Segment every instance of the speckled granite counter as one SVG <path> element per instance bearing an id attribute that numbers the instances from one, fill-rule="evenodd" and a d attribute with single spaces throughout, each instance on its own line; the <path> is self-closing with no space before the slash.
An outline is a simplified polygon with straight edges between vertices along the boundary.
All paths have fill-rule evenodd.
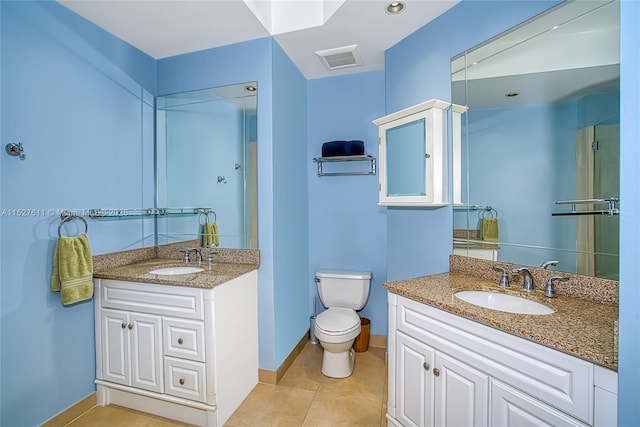
<path id="1" fill-rule="evenodd" d="M 544 297 L 540 289 L 528 294 L 515 285 L 504 291 L 497 286 L 497 281 L 485 279 L 462 273 L 451 272 L 386 283 L 382 286 L 391 292 L 495 328 L 584 359 L 616 371 L 618 363 L 614 330 L 614 325 L 618 317 L 618 309 L 616 305 L 604 304 L 562 295 L 552 299 Z M 454 296 L 456 292 L 465 290 L 478 290 L 504 292 L 540 302 L 554 308 L 556 312 L 549 315 L 528 315 L 514 314 L 483 308 L 463 301 Z"/>
<path id="2" fill-rule="evenodd" d="M 160 258 L 154 258 L 116 267 L 108 268 L 94 273 L 94 277 L 98 278 L 150 283 L 203 288 L 212 288 L 258 268 L 258 264 L 222 263 L 214 263 L 209 270 L 207 263 L 202 263 L 201 267 L 204 271 L 191 274 L 169 275 L 160 275 L 148 273 L 149 271 L 158 268 L 186 266 L 182 262 L 175 260 Z M 194 262 L 188 266 L 198 266 Z"/>
<path id="3" fill-rule="evenodd" d="M 197 247 L 198 241 L 194 240 L 125 251 L 93 256 L 94 277 L 98 278 L 193 287 L 206 288 L 211 288 L 226 282 L 258 268 L 260 264 L 260 252 L 256 249 L 218 249 L 214 256 L 214 263 L 210 269 L 205 261 L 199 266 L 205 270 L 200 273 L 176 275 L 172 276 L 164 275 L 148 274 L 149 271 L 157 268 L 185 266 L 181 259 L 182 255 L 179 249 L 185 247 Z M 198 266 L 194 262 L 188 266 Z"/>

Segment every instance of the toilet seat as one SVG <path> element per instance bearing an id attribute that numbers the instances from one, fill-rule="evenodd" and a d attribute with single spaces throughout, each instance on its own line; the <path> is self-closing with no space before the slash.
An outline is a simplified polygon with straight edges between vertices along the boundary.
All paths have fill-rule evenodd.
<path id="1" fill-rule="evenodd" d="M 354 310 L 347 308 L 329 308 L 321 313 L 316 317 L 315 328 L 316 337 L 322 341 L 338 343 L 345 342 L 358 336 L 361 330 L 360 319 Z"/>

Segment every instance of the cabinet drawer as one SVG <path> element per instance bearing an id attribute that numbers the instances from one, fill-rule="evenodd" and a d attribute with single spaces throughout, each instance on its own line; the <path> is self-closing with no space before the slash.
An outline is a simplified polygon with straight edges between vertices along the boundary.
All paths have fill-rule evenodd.
<path id="1" fill-rule="evenodd" d="M 524 394 L 519 391 L 497 381 L 491 381 L 491 425 L 502 426 L 559 426 L 586 427 L 587 425 L 575 419 L 570 417 L 562 412 Z"/>
<path id="2" fill-rule="evenodd" d="M 205 365 L 202 363 L 188 361 L 165 357 L 164 361 L 165 373 L 165 393 L 173 396 L 180 397 L 199 402 L 205 402 L 205 397 L 206 393 L 205 386 Z"/>
<path id="3" fill-rule="evenodd" d="M 467 363 L 497 379 L 526 392 L 530 395 L 575 417 L 589 424 L 593 422 L 593 364 L 569 355 L 495 329 L 431 307 L 403 297 L 398 297 L 396 320 L 398 330 Z"/>
<path id="4" fill-rule="evenodd" d="M 168 318 L 163 318 L 163 333 L 164 355 L 174 357 L 187 359 L 200 362 L 204 362 L 205 358 L 204 343 L 204 323 L 200 321 L 193 321 Z"/>
<path id="5" fill-rule="evenodd" d="M 102 306 L 106 308 L 113 308 L 123 310 L 201 320 L 203 319 L 203 296 L 202 289 L 151 284 L 104 279 L 100 279 Z"/>

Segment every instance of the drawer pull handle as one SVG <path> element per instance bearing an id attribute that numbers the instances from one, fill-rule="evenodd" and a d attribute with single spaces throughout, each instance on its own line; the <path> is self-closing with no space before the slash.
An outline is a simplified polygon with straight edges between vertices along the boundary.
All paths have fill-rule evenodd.
<path id="1" fill-rule="evenodd" d="M 184 385 L 185 381 L 182 377 L 179 381 L 180 385 Z"/>
<path id="2" fill-rule="evenodd" d="M 125 329 L 126 325 L 126 324 L 124 321 L 121 325 L 121 328 L 124 329 Z"/>
<path id="3" fill-rule="evenodd" d="M 440 373 L 439 369 L 435 368 L 433 369 L 433 373 L 437 378 L 440 374 Z"/>
<path id="4" fill-rule="evenodd" d="M 423 368 L 427 371 L 431 370 L 430 369 L 430 367 L 429 363 L 425 362 L 423 364 Z"/>
<path id="5" fill-rule="evenodd" d="M 178 344 L 182 345 L 183 344 L 183 340 L 184 339 L 180 338 L 177 340 Z"/>
<path id="6" fill-rule="evenodd" d="M 132 330 L 133 326 L 133 324 L 128 324 L 128 329 L 131 330 Z"/>

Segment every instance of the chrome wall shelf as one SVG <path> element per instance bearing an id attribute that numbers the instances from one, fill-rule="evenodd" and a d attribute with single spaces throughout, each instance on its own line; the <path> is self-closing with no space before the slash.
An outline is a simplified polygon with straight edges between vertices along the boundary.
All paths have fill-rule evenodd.
<path id="1" fill-rule="evenodd" d="M 317 176 L 337 176 L 360 175 L 376 175 L 376 158 L 370 155 L 356 155 L 354 156 L 345 156 L 323 157 L 317 157 L 312 160 L 318 164 Z M 323 172 L 323 163 L 348 162 L 365 162 L 363 161 L 369 162 L 369 171 L 356 171 L 334 172 Z"/>
<path id="2" fill-rule="evenodd" d="M 65 210 L 61 214 L 61 219 L 88 216 L 93 219 L 121 218 L 126 217 L 132 218 L 135 217 L 168 216 L 183 216 L 203 214 L 204 215 L 215 214 L 214 210 L 210 208 L 142 208 L 138 209 L 93 209 L 78 211 Z"/>
<path id="3" fill-rule="evenodd" d="M 618 206 L 619 202 L 619 198 L 594 199 L 588 199 L 572 200 L 556 201 L 556 204 L 567 204 L 571 205 L 571 211 L 567 212 L 553 212 L 551 216 L 563 216 L 594 215 L 605 215 L 612 216 L 619 215 L 620 211 Z M 607 204 L 607 209 L 588 210 L 580 211 L 575 206 L 579 204 L 589 204 L 593 205 L 602 204 Z"/>

